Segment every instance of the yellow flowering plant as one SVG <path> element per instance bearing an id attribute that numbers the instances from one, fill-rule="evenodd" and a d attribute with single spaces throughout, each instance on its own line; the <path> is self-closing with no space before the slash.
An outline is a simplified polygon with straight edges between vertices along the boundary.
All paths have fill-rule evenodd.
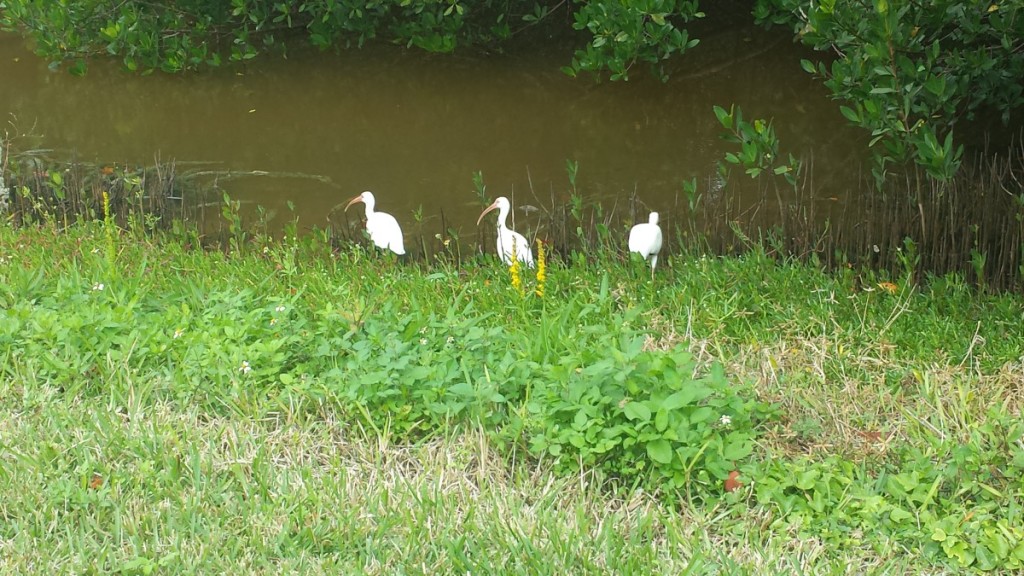
<path id="1" fill-rule="evenodd" d="M 518 259 L 516 251 L 516 243 L 513 241 L 511 249 L 511 259 L 512 263 L 509 267 L 512 287 L 523 297 L 525 294 L 521 277 L 521 265 Z"/>
<path id="2" fill-rule="evenodd" d="M 544 294 L 544 286 L 546 278 L 546 270 L 545 255 L 543 242 L 539 237 L 536 241 L 538 248 L 537 256 L 538 255 L 537 265 L 535 294 L 539 297 L 543 298 Z"/>

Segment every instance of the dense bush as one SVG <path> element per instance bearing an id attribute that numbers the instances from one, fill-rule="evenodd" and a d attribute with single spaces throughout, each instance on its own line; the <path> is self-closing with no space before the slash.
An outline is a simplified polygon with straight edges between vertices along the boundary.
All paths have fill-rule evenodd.
<path id="1" fill-rule="evenodd" d="M 1012 112 L 1024 103 L 1024 3 L 1020 0 L 997 2 L 971 2 L 955 0 L 922 3 L 904 0 L 857 0 L 850 2 L 795 0 L 758 0 L 754 12 L 759 22 L 791 25 L 802 42 L 826 54 L 817 62 L 803 61 L 806 70 L 823 78 L 837 99 L 845 103 L 840 109 L 847 119 L 871 132 L 871 146 L 876 146 L 877 174 L 881 178 L 888 163 L 912 160 L 937 178 L 948 179 L 960 164 L 963 147 L 955 145 L 954 131 L 977 119 L 978 114 L 995 112 L 1007 123 Z"/>
<path id="2" fill-rule="evenodd" d="M 378 39 L 438 52 L 450 52 L 463 45 L 493 46 L 532 26 L 549 19 L 555 11 L 569 11 L 574 30 L 587 30 L 592 37 L 587 46 L 579 50 L 569 70 L 610 70 L 614 78 L 626 78 L 628 70 L 638 61 L 655 64 L 696 44 L 679 25 L 699 16 L 696 0 L 650 0 L 640 3 L 600 2 L 541 2 L 530 0 L 484 0 L 472 3 L 453 0 L 312 0 L 306 1 L 232 0 L 162 3 L 133 1 L 117 3 L 83 0 L 67 3 L 55 3 L 42 0 L 11 0 L 1 3 L 3 24 L 30 32 L 40 53 L 56 62 L 74 60 L 73 71 L 84 71 L 86 57 L 104 53 L 120 57 L 129 70 L 161 69 L 172 72 L 219 64 L 226 57 L 235 61 L 251 59 L 266 50 L 282 45 L 285 37 L 301 30 L 311 44 L 320 47 L 361 45 L 368 40 Z"/>
<path id="3" fill-rule="evenodd" d="M 732 471 L 753 452 L 754 426 L 767 412 L 765 406 L 755 401 L 749 388 L 728 381 L 721 366 L 715 363 L 707 374 L 701 374 L 695 358 L 683 351 L 644 351 L 642 337 L 590 352 L 585 358 L 566 358 L 550 370 L 550 374 L 533 388 L 527 407 L 531 449 L 535 454 L 561 457 L 564 467 L 601 467 L 614 477 L 652 474 L 671 488 L 688 489 L 693 481 L 706 488 L 719 487 Z"/>

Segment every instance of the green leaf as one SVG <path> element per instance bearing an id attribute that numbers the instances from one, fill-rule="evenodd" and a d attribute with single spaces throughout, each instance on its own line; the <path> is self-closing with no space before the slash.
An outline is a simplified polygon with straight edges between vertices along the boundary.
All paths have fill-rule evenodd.
<path id="1" fill-rule="evenodd" d="M 690 416 L 690 422 L 696 424 L 706 422 L 715 416 L 714 410 L 706 406 L 701 406 L 694 411 Z"/>
<path id="2" fill-rule="evenodd" d="M 675 410 L 692 403 L 697 397 L 693 387 L 687 387 L 668 396 L 661 404 L 661 408 L 668 411 Z"/>
<path id="3" fill-rule="evenodd" d="M 903 509 L 898 507 L 894 507 L 890 512 L 889 516 L 892 521 L 897 523 L 901 523 L 906 520 L 913 519 L 913 514 Z"/>
<path id="4" fill-rule="evenodd" d="M 846 106 L 841 105 L 839 108 L 842 115 L 852 122 L 856 123 L 860 123 L 860 117 L 858 113 L 854 110 Z"/>
<path id="5" fill-rule="evenodd" d="M 815 484 L 820 475 L 820 471 L 817 469 L 812 469 L 801 472 L 797 476 L 795 486 L 801 490 L 809 490 L 814 487 Z"/>
<path id="6" fill-rule="evenodd" d="M 810 60 L 802 59 L 801 62 L 801 66 L 806 73 L 814 74 L 816 71 L 814 64 Z"/>
<path id="7" fill-rule="evenodd" d="M 668 425 L 668 411 L 665 407 L 660 407 L 656 414 L 654 423 L 655 427 L 658 432 L 664 432 Z"/>
<path id="8" fill-rule="evenodd" d="M 472 396 L 475 394 L 475 390 L 471 383 L 465 382 L 460 382 L 448 388 L 448 393 L 459 396 Z"/>
<path id="9" fill-rule="evenodd" d="M 587 427 L 589 421 L 589 417 L 585 410 L 581 409 L 574 415 L 573 425 L 575 429 L 581 430 Z"/>
<path id="10" fill-rule="evenodd" d="M 643 403 L 633 401 L 626 404 L 623 410 L 624 415 L 630 420 L 639 420 L 644 423 L 648 422 L 651 418 L 651 410 Z"/>
<path id="11" fill-rule="evenodd" d="M 931 76 L 925 83 L 925 87 L 928 91 L 937 96 L 942 96 L 946 88 L 946 82 L 944 77 L 938 76 Z"/>
<path id="12" fill-rule="evenodd" d="M 733 438 L 729 438 L 722 451 L 722 457 L 726 460 L 733 461 L 742 460 L 751 454 L 753 450 L 753 444 L 745 435 L 735 434 Z"/>
<path id="13" fill-rule="evenodd" d="M 989 571 L 994 569 L 998 564 L 997 560 L 988 548 L 982 544 L 979 543 L 975 548 L 975 552 L 977 561 L 977 567 L 984 571 Z"/>
<path id="14" fill-rule="evenodd" d="M 733 118 L 730 112 L 726 112 L 722 107 L 716 105 L 713 108 L 715 114 L 718 120 L 724 128 L 728 129 L 732 129 L 733 123 Z"/>
<path id="15" fill-rule="evenodd" d="M 647 448 L 648 456 L 653 460 L 661 464 L 669 464 L 672 460 L 673 455 L 672 448 L 669 442 L 663 439 L 658 439 L 647 444 Z"/>

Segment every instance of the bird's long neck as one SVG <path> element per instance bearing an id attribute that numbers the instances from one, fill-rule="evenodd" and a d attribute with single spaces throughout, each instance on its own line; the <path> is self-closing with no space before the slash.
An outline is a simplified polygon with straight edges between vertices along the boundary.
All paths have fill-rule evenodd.
<path id="1" fill-rule="evenodd" d="M 375 211 L 375 202 L 372 200 L 364 200 L 365 210 L 365 214 L 367 218 L 373 215 Z"/>
<path id="2" fill-rule="evenodd" d="M 498 226 L 499 230 L 508 230 L 507 222 L 508 210 L 505 206 L 499 208 L 498 222 Z"/>

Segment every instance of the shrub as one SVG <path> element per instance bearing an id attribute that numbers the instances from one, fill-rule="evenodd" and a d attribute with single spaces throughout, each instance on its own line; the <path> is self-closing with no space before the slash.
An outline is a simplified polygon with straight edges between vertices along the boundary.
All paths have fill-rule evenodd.
<path id="1" fill-rule="evenodd" d="M 529 415 L 526 427 L 531 451 L 536 455 L 547 454 L 558 458 L 560 468 L 596 467 L 623 480 L 647 475 L 650 481 L 665 482 L 671 488 L 689 487 L 691 481 L 703 486 L 719 485 L 739 463 L 753 452 L 757 423 L 770 412 L 768 406 L 753 399 L 748 387 L 728 381 L 721 364 L 712 364 L 708 372 L 700 375 L 695 357 L 683 350 L 657 351 L 644 350 L 644 338 L 635 336 L 608 350 L 595 349 L 587 358 L 568 358 L 554 368 L 548 379 L 534 389 L 527 405 Z"/>

